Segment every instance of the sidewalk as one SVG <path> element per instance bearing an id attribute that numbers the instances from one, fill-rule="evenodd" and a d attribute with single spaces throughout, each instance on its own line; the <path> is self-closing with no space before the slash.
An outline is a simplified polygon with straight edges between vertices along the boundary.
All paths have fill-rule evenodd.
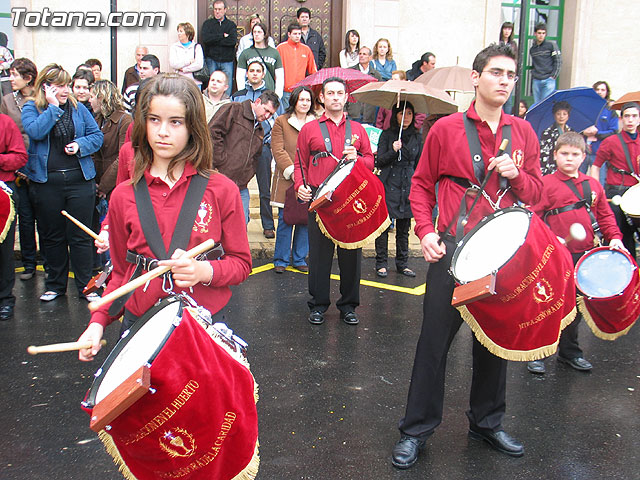
<path id="1" fill-rule="evenodd" d="M 248 236 L 253 259 L 272 259 L 274 253 L 275 239 L 268 239 L 264 237 L 259 212 L 259 194 L 255 176 L 248 185 L 250 193 L 250 221 L 248 225 Z M 409 253 L 410 257 L 422 257 L 420 245 L 418 238 L 413 232 L 413 225 L 413 221 L 409 237 Z M 362 249 L 364 257 L 375 257 L 375 247 L 373 240 Z M 395 257 L 395 231 L 391 229 L 389 237 L 389 257 Z M 274 218 L 277 226 L 277 209 L 274 207 Z"/>

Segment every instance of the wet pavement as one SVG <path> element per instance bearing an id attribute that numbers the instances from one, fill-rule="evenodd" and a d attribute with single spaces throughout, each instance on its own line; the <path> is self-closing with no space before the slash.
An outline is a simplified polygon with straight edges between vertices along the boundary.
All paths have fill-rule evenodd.
<path id="1" fill-rule="evenodd" d="M 266 261 L 255 261 L 253 276 L 236 288 L 228 309 L 230 326 L 248 342 L 252 371 L 260 387 L 259 415 L 261 464 L 258 479 L 554 479 L 640 479 L 640 325 L 613 343 L 595 338 L 584 324 L 580 331 L 581 345 L 595 369 L 589 374 L 578 372 L 549 358 L 546 376 L 529 375 L 524 364 L 511 362 L 508 375 L 506 430 L 525 444 L 525 457 L 509 458 L 468 437 L 466 411 L 471 374 L 471 331 L 463 325 L 449 354 L 444 419 L 413 469 L 396 471 L 389 462 L 391 448 L 398 438 L 397 423 L 403 412 L 422 312 L 422 295 L 426 263 L 412 257 L 409 265 L 418 272 L 418 278 L 405 278 L 393 272 L 381 283 L 375 275 L 373 258 L 363 259 L 363 284 L 361 290 L 360 325 L 353 327 L 341 322 L 335 305 L 327 312 L 325 325 L 313 326 L 307 322 L 307 276 L 293 270 L 277 276 Z M 33 281 L 16 283 L 16 319 L 0 323 L 0 480 L 85 479 L 113 480 L 122 478 L 94 433 L 88 429 L 89 417 L 78 407 L 105 353 L 92 364 L 80 363 L 74 353 L 27 355 L 26 346 L 75 340 L 88 323 L 87 303 L 70 295 L 45 304 L 37 299 L 43 290 L 43 272 Z M 110 346 L 114 345 L 118 328 L 113 324 L 105 334 Z M 332 282 L 334 302 L 338 295 L 338 281 Z"/>

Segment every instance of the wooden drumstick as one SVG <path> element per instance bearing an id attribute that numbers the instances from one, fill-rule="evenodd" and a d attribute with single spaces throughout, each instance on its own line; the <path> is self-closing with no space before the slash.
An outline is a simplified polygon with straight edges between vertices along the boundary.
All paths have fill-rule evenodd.
<path id="1" fill-rule="evenodd" d="M 94 311 L 103 306 L 147 283 L 149 281 L 171 270 L 170 266 L 160 266 L 123 285 L 96 301 L 90 302 L 88 306 L 89 310 Z M 202 243 L 185 252 L 180 258 L 192 258 L 211 249 L 215 246 L 215 241 L 211 238 Z"/>
<path id="2" fill-rule="evenodd" d="M 93 343 L 89 341 L 83 342 L 72 342 L 52 344 L 47 345 L 37 346 L 32 345 L 27 348 L 27 352 L 32 355 L 36 355 L 40 353 L 54 353 L 71 351 L 75 351 L 83 349 L 92 348 Z M 100 343 L 103 347 L 107 344 L 106 340 L 102 339 Z"/>
<path id="3" fill-rule="evenodd" d="M 566 244 L 573 240 L 582 241 L 586 240 L 586 231 L 583 225 L 578 223 L 573 223 L 570 227 L 569 234 L 562 240 L 564 244 Z"/>
<path id="4" fill-rule="evenodd" d="M 96 240 L 101 240 L 98 235 L 78 220 L 69 214 L 66 210 L 61 210 L 61 214 L 66 217 L 83 231 Z"/>

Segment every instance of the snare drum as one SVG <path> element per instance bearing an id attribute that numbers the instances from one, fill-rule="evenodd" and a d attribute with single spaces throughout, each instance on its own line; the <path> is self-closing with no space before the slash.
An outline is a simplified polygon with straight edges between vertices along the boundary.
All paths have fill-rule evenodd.
<path id="1" fill-rule="evenodd" d="M 357 161 L 340 164 L 318 189 L 310 208 L 317 211 L 316 220 L 321 231 L 338 246 L 347 249 L 357 249 L 379 236 L 390 224 L 385 197 L 384 186 L 377 176 L 362 163 Z"/>
<path id="2" fill-rule="evenodd" d="M 597 337 L 607 340 L 613 340 L 627 333 L 640 315 L 640 281 L 637 264 L 627 252 L 607 247 L 598 247 L 584 254 L 576 263 L 574 276 L 577 288 L 584 295 L 578 299 L 578 307 L 592 331 Z"/>
<path id="3" fill-rule="evenodd" d="M 183 300 L 169 296 L 137 320 L 131 329 L 127 330 L 99 370 L 82 406 L 91 413 L 91 429 L 105 428 L 98 434 L 123 473 L 139 479 L 177 478 L 184 479 L 231 479 L 243 473 L 253 479 L 257 473 L 257 457 L 258 431 L 256 404 L 256 386 L 245 357 L 246 345 L 222 324 L 211 325 L 211 315 L 204 308 L 187 306 Z"/>
<path id="4" fill-rule="evenodd" d="M 493 274 L 495 278 L 494 294 L 457 307 L 479 341 L 492 353 L 508 360 L 525 361 L 540 359 L 555 353 L 561 330 L 575 318 L 575 288 L 573 278 L 573 262 L 568 251 L 546 225 L 533 213 L 521 207 L 509 207 L 497 211 L 481 220 L 457 245 L 452 260 L 450 271 L 458 284 L 465 284 Z"/>

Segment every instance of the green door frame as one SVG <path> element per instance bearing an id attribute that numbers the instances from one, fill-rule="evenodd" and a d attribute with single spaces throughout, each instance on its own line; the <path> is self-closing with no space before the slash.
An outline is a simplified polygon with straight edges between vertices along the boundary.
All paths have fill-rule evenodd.
<path id="1" fill-rule="evenodd" d="M 558 11 L 558 17 L 557 34 L 554 36 L 548 35 L 545 39 L 553 41 L 557 44 L 559 49 L 562 51 L 562 39 L 564 8 L 565 0 L 546 0 L 550 3 L 557 3 L 557 5 L 544 5 L 536 4 L 536 0 L 523 0 L 525 8 L 525 25 L 527 25 L 527 30 L 525 33 L 525 52 L 522 72 L 519 74 L 520 78 L 518 82 L 521 94 L 521 98 L 527 100 L 530 106 L 533 100 L 530 85 L 530 75 L 531 65 L 529 51 L 531 43 L 535 37 L 534 32 L 531 31 L 534 26 L 531 22 L 534 17 L 533 10 L 547 12 Z M 521 0 L 515 0 L 513 1 L 504 1 L 500 4 L 503 8 L 510 8 L 514 9 L 511 21 L 516 20 L 515 10 L 521 11 Z M 520 31 L 518 34 L 514 34 L 514 38 L 520 45 L 521 39 Z M 518 28 L 519 23 L 514 21 L 515 30 Z"/>

